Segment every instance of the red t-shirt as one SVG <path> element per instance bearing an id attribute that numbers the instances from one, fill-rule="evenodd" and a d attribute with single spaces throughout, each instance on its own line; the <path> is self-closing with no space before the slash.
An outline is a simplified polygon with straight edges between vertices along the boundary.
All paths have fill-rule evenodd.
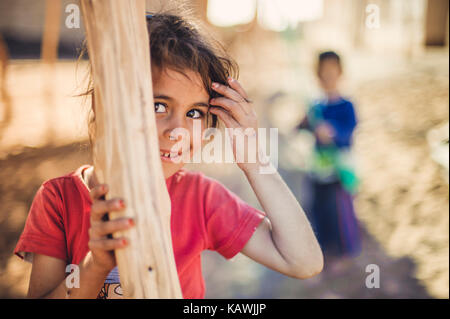
<path id="1" fill-rule="evenodd" d="M 200 173 L 181 169 L 166 180 L 171 202 L 171 230 L 174 253 L 179 280 L 184 298 L 204 298 L 205 286 L 201 268 L 201 251 L 206 250 L 215 250 L 228 259 L 239 253 L 250 238 L 265 215 L 262 211 L 252 207 L 238 197 L 219 182 Z M 82 171 L 90 166 L 84 165 L 73 173 L 47 181 L 40 187 L 34 199 L 22 234 L 14 251 L 19 257 L 24 258 L 31 252 L 58 258 L 70 264 L 79 264 L 88 252 L 88 231 L 90 227 L 90 213 L 91 201 L 88 188 L 82 179 Z"/>

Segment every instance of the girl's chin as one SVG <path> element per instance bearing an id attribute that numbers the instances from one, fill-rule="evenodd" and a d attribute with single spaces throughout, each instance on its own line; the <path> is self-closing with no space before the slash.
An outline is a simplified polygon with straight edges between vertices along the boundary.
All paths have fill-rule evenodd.
<path id="1" fill-rule="evenodd" d="M 183 166 L 184 164 L 184 163 L 181 158 L 175 159 L 171 159 L 166 157 L 160 156 L 162 165 L 173 166 Z"/>
<path id="2" fill-rule="evenodd" d="M 165 179 L 169 178 L 171 176 L 184 166 L 184 163 L 178 163 L 168 162 L 162 161 L 162 166 Z"/>

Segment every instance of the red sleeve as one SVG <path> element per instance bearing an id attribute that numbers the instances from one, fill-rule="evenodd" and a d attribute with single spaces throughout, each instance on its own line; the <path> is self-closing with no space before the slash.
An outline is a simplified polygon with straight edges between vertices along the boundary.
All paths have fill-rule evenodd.
<path id="1" fill-rule="evenodd" d="M 251 237 L 259 224 L 264 219 L 265 213 L 249 205 L 220 183 L 216 181 L 211 180 L 205 193 L 205 214 L 207 241 L 207 249 L 216 251 L 226 258 L 230 259 L 240 252 Z"/>
<path id="2" fill-rule="evenodd" d="M 46 182 L 40 187 L 35 196 L 28 215 L 24 229 L 16 246 L 14 253 L 18 256 L 27 260 L 32 261 L 27 257 L 31 257 L 28 253 L 36 253 L 61 259 L 67 261 L 67 252 L 64 227 L 62 215 L 62 202 L 60 197 L 56 195 L 55 188 L 50 182 Z"/>

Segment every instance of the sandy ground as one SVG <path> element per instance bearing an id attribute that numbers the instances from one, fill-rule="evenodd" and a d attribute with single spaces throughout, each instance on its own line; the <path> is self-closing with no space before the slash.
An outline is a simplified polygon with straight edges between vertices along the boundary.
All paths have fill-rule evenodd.
<path id="1" fill-rule="evenodd" d="M 427 143 L 427 131 L 448 121 L 448 80 L 448 57 L 442 57 L 442 64 L 432 64 L 433 56 L 431 52 L 429 58 L 414 62 L 411 68 L 382 81 L 369 82 L 361 86 L 358 95 L 362 124 L 357 136 L 356 150 L 361 162 L 362 187 L 357 203 L 360 218 L 367 226 L 368 231 L 380 242 L 388 254 L 395 257 L 409 256 L 418 265 L 414 275 L 425 284 L 431 295 L 448 298 L 449 276 L 448 262 L 449 242 L 449 191 L 448 184 L 443 177 L 444 173 L 430 156 L 430 149 Z"/>
<path id="2" fill-rule="evenodd" d="M 303 281 L 286 277 L 257 264 L 240 254 L 229 262 L 214 252 L 204 252 L 203 266 L 208 298 L 425 298 L 433 297 L 448 298 L 448 208 L 449 190 L 438 165 L 431 159 L 426 139 L 428 130 L 448 120 L 448 52 L 437 52 L 406 63 L 390 71 L 350 83 L 357 107 L 360 124 L 355 139 L 355 151 L 362 183 L 356 202 L 357 212 L 363 231 L 363 254 L 346 264 L 333 276 L 325 274 Z M 9 123 L 0 127 L 0 200 L 2 204 L 0 215 L 0 297 L 24 297 L 27 288 L 30 266 L 11 254 L 21 232 L 34 194 L 44 180 L 65 174 L 90 160 L 86 144 L 86 111 L 70 96 L 77 84 L 73 79 L 74 65 L 66 63 L 58 64 L 53 92 L 63 92 L 51 95 L 54 107 L 48 107 L 48 98 L 35 63 L 14 63 L 10 69 L 9 90 L 15 115 Z M 300 141 L 296 136 L 288 134 L 280 137 L 280 172 L 298 199 L 302 200 L 302 170 L 301 158 L 293 159 L 283 155 Z M 219 180 L 255 207 L 260 207 L 247 181 L 237 167 L 226 165 L 219 168 L 215 166 L 192 166 Z M 256 103 L 261 103 L 261 123 L 276 123 L 273 107 L 278 89 L 268 90 L 266 86 L 259 91 L 255 85 L 249 88 Z M 369 289 L 365 287 L 366 267 L 369 263 L 379 265 L 382 285 L 377 289 Z M 244 81 L 251 77 L 242 73 Z"/>

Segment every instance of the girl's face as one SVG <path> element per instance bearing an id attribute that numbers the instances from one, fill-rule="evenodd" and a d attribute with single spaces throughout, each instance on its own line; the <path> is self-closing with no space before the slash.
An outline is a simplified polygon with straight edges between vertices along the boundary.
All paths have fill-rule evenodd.
<path id="1" fill-rule="evenodd" d="M 189 158 L 193 157 L 193 131 L 194 121 L 199 121 L 201 124 L 201 130 L 202 134 L 206 126 L 206 121 L 209 104 L 209 95 L 205 89 L 201 78 L 199 74 L 190 70 L 184 70 L 183 74 L 170 69 L 160 69 L 152 68 L 153 90 L 155 109 L 155 116 L 159 141 L 160 153 L 164 175 L 166 179 L 172 175 L 181 168 L 184 164 L 179 158 L 175 163 L 173 158 L 166 157 L 163 153 L 169 153 L 172 147 L 181 140 L 181 136 L 171 135 L 172 130 L 178 128 L 182 128 L 189 132 L 189 145 L 183 145 L 183 149 L 177 156 L 187 155 L 184 153 L 189 152 Z"/>

